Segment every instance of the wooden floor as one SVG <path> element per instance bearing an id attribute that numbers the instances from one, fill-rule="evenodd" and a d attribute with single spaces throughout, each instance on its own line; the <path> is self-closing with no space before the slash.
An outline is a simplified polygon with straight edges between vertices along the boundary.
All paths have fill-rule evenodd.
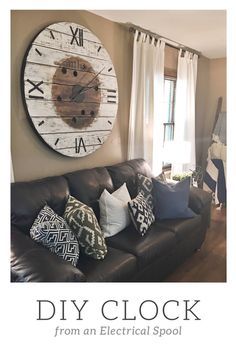
<path id="1" fill-rule="evenodd" d="M 206 238 L 202 246 L 201 250 L 196 252 L 193 256 L 186 260 L 185 263 L 178 267 L 165 281 L 168 282 L 226 282 L 226 209 L 217 210 L 215 206 L 212 207 L 211 225 L 207 232 Z"/>

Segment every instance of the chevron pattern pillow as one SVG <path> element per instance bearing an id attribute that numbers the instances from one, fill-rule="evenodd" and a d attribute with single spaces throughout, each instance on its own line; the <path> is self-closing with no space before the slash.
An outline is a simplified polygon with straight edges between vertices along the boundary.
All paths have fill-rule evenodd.
<path id="1" fill-rule="evenodd" d="M 143 193 L 139 193 L 136 198 L 135 198 L 130 202 L 128 202 L 128 205 L 131 218 L 132 221 L 134 226 L 141 236 L 145 235 L 149 228 L 155 220 L 155 217 L 151 208 L 142 194 Z"/>
<path id="2" fill-rule="evenodd" d="M 63 216 L 72 230 L 76 236 L 81 247 L 81 251 L 83 251 L 86 255 L 98 260 L 104 259 L 107 252 L 107 248 L 104 237 L 96 217 L 92 209 L 86 205 L 82 203 L 75 198 L 70 195 L 66 205 L 65 211 Z"/>
<path id="3" fill-rule="evenodd" d="M 71 262 L 75 267 L 79 258 L 79 245 L 77 240 L 75 236 L 63 218 L 56 214 L 50 207 L 46 205 L 39 213 L 32 226 L 30 230 L 30 235 L 33 240 L 41 244 L 54 253 L 65 260 Z"/>

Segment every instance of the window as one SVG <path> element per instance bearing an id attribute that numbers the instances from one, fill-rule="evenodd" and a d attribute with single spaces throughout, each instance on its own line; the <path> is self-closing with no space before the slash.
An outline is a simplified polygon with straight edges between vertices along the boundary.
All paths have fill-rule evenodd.
<path id="1" fill-rule="evenodd" d="M 165 142 L 170 141 L 174 139 L 174 117 L 175 99 L 176 83 L 176 79 L 175 77 L 171 77 L 165 76 L 164 85 L 164 122 L 163 147 Z M 163 171 L 167 171 L 169 170 L 171 166 L 170 161 L 163 161 Z"/>
<path id="2" fill-rule="evenodd" d="M 174 136 L 174 113 L 175 97 L 176 79 L 174 78 L 169 77 L 165 77 L 164 84 L 164 132 L 163 143 L 166 141 L 173 140 Z"/>

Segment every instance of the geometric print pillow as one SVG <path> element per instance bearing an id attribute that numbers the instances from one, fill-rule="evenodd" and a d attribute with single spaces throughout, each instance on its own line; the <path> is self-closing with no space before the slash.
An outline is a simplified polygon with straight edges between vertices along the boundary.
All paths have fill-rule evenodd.
<path id="1" fill-rule="evenodd" d="M 104 259 L 107 253 L 107 248 L 104 237 L 96 217 L 92 209 L 86 205 L 82 203 L 75 198 L 71 196 L 69 196 L 65 209 L 63 217 L 67 222 L 71 229 L 77 237 L 82 252 L 88 256 L 98 260 Z"/>
<path id="2" fill-rule="evenodd" d="M 39 213 L 32 226 L 30 230 L 30 235 L 33 240 L 41 244 L 54 253 L 60 257 L 76 266 L 79 256 L 79 245 L 77 240 L 75 236 L 63 218 L 56 214 L 50 207 L 46 205 Z"/>
<path id="3" fill-rule="evenodd" d="M 144 236 L 154 221 L 155 221 L 155 217 L 151 208 L 144 197 L 142 193 L 139 193 L 136 198 L 135 198 L 130 202 L 128 202 L 128 205 L 131 218 L 132 222 L 136 229 L 140 234 L 142 236 Z"/>
<path id="4" fill-rule="evenodd" d="M 153 211 L 154 207 L 154 202 L 152 193 L 153 191 L 153 184 L 152 179 L 140 174 L 137 174 L 137 179 L 138 193 L 141 193 L 144 197 L 151 208 Z"/>

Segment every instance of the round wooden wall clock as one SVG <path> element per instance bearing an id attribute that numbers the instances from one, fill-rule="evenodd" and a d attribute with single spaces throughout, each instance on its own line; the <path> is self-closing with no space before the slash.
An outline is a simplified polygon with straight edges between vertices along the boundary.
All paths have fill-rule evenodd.
<path id="1" fill-rule="evenodd" d="M 22 77 L 23 97 L 28 114 L 36 130 L 44 141 L 54 150 L 66 156 L 79 157 L 92 153 L 104 143 L 111 131 L 116 116 L 118 104 L 118 89 L 115 71 L 109 55 L 99 39 L 88 29 L 75 23 L 59 22 L 46 27 L 37 35 L 27 50 L 23 64 Z"/>

